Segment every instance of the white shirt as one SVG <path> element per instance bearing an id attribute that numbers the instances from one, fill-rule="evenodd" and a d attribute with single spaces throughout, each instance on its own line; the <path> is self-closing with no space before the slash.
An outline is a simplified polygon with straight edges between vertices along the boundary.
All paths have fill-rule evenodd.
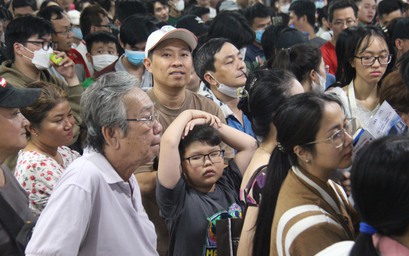
<path id="1" fill-rule="evenodd" d="M 156 236 L 153 224 L 148 218 L 142 205 L 139 187 L 133 174 L 127 183 L 123 181 L 104 156 L 89 149 L 85 149 L 83 156 L 75 160 L 67 169 L 55 187 L 47 205 L 39 218 L 32 237 L 26 249 L 26 255 L 96 255 L 100 256 L 123 255 L 157 255 L 156 248 Z"/>

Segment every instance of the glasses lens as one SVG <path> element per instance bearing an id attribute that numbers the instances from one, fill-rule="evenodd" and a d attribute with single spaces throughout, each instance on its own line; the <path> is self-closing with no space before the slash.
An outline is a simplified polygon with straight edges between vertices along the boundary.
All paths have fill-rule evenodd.
<path id="1" fill-rule="evenodd" d="M 216 151 L 212 152 L 208 154 L 210 159 L 213 163 L 217 163 L 221 161 L 221 151 Z"/>
<path id="2" fill-rule="evenodd" d="M 331 140 L 333 144 L 336 148 L 338 148 L 342 147 L 342 146 L 344 142 L 345 133 L 344 129 L 342 129 L 336 132 L 336 133 L 332 135 Z"/>
<path id="3" fill-rule="evenodd" d="M 346 132 L 351 136 L 353 135 L 354 131 L 353 126 L 354 128 L 355 119 L 348 119 L 346 122 L 344 127 L 345 131 Z"/>
<path id="4" fill-rule="evenodd" d="M 219 151 L 215 151 L 208 153 L 210 154 L 202 154 L 189 157 L 189 162 L 192 167 L 196 167 L 203 166 L 206 161 L 206 158 L 209 158 L 212 163 L 218 163 L 222 161 L 224 151 L 222 150 L 217 150 Z"/>
<path id="5" fill-rule="evenodd" d="M 385 65 L 390 63 L 391 59 L 391 55 L 386 55 L 388 56 L 380 56 L 379 59 L 380 63 Z"/>

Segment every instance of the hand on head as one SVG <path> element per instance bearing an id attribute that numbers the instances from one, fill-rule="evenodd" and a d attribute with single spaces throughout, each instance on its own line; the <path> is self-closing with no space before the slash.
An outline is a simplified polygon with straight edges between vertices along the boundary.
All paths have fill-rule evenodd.
<path id="1" fill-rule="evenodd" d="M 186 125 L 184 130 L 183 137 L 187 135 L 194 127 L 196 125 L 204 124 L 208 124 L 217 129 L 221 127 L 222 123 L 219 118 L 213 115 L 206 112 L 195 110 L 188 110 L 191 115 L 191 119 Z"/>

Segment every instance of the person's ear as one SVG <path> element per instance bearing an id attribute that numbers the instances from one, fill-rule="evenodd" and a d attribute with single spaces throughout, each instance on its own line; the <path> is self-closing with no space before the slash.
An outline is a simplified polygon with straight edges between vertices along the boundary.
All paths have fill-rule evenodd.
<path id="1" fill-rule="evenodd" d="M 316 70 L 312 69 L 309 73 L 309 75 L 310 81 L 314 81 L 316 82 L 318 81 L 319 83 L 319 78 Z"/>
<path id="2" fill-rule="evenodd" d="M 23 52 L 24 47 L 23 47 L 21 43 L 16 42 L 16 43 L 13 44 L 14 54 L 17 55 L 24 55 Z"/>
<path id="3" fill-rule="evenodd" d="M 307 22 L 307 16 L 305 15 L 303 15 L 299 20 L 303 22 Z"/>
<path id="4" fill-rule="evenodd" d="M 397 50 L 402 50 L 402 39 L 396 38 L 394 44 L 395 42 L 395 46 Z"/>
<path id="5" fill-rule="evenodd" d="M 38 137 L 38 131 L 30 122 L 29 124 L 26 128 L 26 129 L 30 134 L 31 137 L 35 136 Z"/>
<path id="6" fill-rule="evenodd" d="M 88 52 L 87 51 L 86 56 L 88 61 L 93 65 L 92 57 L 90 53 Z"/>
<path id="7" fill-rule="evenodd" d="M 120 144 L 120 140 L 123 136 L 123 133 L 121 129 L 117 127 L 116 128 L 106 127 L 102 127 L 101 130 L 102 134 L 106 144 L 110 147 L 115 149 L 119 149 L 121 145 Z"/>
<path id="8" fill-rule="evenodd" d="M 93 25 L 91 25 L 90 29 L 90 33 L 88 34 L 91 34 L 95 32 L 96 32 L 96 27 Z"/>
<path id="9" fill-rule="evenodd" d="M 144 67 L 145 65 L 146 70 L 148 70 L 148 72 L 152 73 L 152 61 L 149 57 L 145 57 L 143 61 Z"/>
<path id="10" fill-rule="evenodd" d="M 353 58 L 349 60 L 349 64 L 350 64 L 352 68 L 356 68 L 355 67 L 354 59 L 356 58 Z"/>
<path id="11" fill-rule="evenodd" d="M 307 163 L 311 163 L 312 159 L 312 155 L 311 152 L 305 149 L 301 146 L 297 145 L 298 146 L 295 146 L 293 150 L 294 152 L 297 156 L 300 161 Z"/>
<path id="12" fill-rule="evenodd" d="M 208 73 L 205 73 L 204 75 L 204 79 L 208 84 L 212 85 L 217 86 L 218 83 L 214 77 Z"/>

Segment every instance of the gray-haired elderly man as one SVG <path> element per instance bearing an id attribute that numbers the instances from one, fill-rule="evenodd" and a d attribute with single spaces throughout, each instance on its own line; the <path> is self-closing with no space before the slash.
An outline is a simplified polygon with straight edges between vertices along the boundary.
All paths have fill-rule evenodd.
<path id="1" fill-rule="evenodd" d="M 134 77 L 125 72 L 107 73 L 101 77 L 90 87 L 82 95 L 81 105 L 83 110 L 82 117 L 87 128 L 86 147 L 83 156 L 74 161 L 67 169 L 54 189 L 53 193 L 35 228 L 32 238 L 26 249 L 26 255 L 133 255 L 157 255 L 156 248 L 156 236 L 153 224 L 149 220 L 142 205 L 139 187 L 133 175 L 134 170 L 141 165 L 152 160 L 159 150 L 160 135 L 162 128 L 155 118 L 153 103 L 147 95 L 139 88 L 139 84 Z"/>

